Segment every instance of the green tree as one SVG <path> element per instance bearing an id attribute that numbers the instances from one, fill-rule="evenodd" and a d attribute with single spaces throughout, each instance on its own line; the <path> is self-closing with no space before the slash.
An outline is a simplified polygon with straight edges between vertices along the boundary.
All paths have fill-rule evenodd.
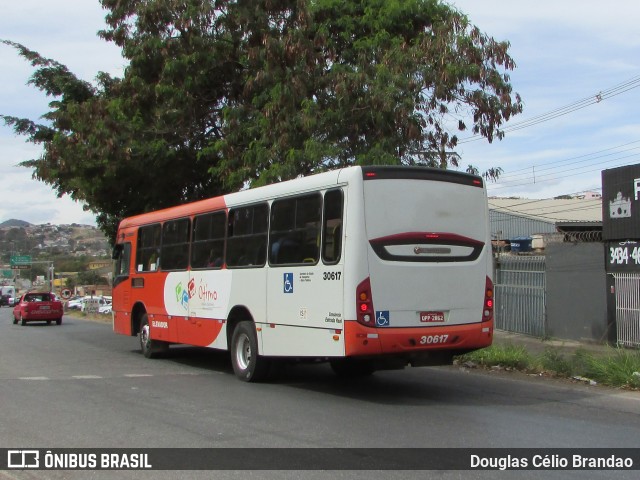
<path id="1" fill-rule="evenodd" d="M 506 42 L 498 42 L 476 29 L 463 14 L 439 0 L 235 0 L 100 0 L 107 11 L 107 28 L 99 33 L 105 40 L 117 43 L 129 64 L 122 79 L 99 73 L 94 86 L 79 79 L 64 66 L 16 43 L 4 40 L 35 67 L 29 83 L 53 97 L 43 123 L 4 115 L 4 122 L 45 150 L 39 158 L 21 162 L 34 171 L 34 177 L 51 185 L 59 195 L 68 194 L 96 213 L 99 226 L 113 240 L 117 223 L 122 217 L 238 189 L 245 185 L 257 185 L 351 164 L 423 164 L 440 167 L 459 166 L 453 151 L 459 138 L 452 131 L 469 131 L 491 140 L 504 136 L 499 126 L 522 109 L 519 96 L 513 93 L 507 72 L 515 67 Z"/>

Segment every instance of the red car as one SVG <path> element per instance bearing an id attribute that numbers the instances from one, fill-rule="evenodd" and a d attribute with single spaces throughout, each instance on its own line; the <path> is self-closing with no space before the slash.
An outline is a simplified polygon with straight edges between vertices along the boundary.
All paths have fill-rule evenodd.
<path id="1" fill-rule="evenodd" d="M 30 292 L 23 295 L 19 300 L 13 310 L 14 324 L 17 324 L 19 320 L 23 326 L 28 322 L 33 321 L 47 321 L 48 324 L 55 320 L 57 325 L 62 324 L 63 308 L 62 303 L 58 300 L 54 294 L 47 292 Z"/>

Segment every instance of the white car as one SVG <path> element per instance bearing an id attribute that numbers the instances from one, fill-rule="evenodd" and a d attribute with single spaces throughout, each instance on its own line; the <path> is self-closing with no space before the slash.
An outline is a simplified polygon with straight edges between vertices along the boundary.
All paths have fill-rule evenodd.
<path id="1" fill-rule="evenodd" d="M 84 312 L 86 310 L 87 304 L 87 300 L 91 300 L 98 303 L 98 309 L 104 306 L 111 305 L 111 297 L 95 296 L 92 297 L 84 297 L 80 310 Z"/>
<path id="2" fill-rule="evenodd" d="M 69 300 L 66 304 L 66 308 L 72 310 L 81 310 L 83 304 L 86 297 L 78 297 L 80 298 L 75 298 L 71 300 Z"/>
<path id="3" fill-rule="evenodd" d="M 112 304 L 108 304 L 104 305 L 101 305 L 99 308 L 98 313 L 103 314 L 111 314 L 112 312 Z"/>

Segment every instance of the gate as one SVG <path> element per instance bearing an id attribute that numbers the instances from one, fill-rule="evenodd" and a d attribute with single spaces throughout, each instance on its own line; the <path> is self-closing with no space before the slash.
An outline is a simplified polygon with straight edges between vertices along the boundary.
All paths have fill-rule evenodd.
<path id="1" fill-rule="evenodd" d="M 640 274 L 636 273 L 613 273 L 615 284 L 615 299 L 616 303 L 615 312 L 617 345 L 627 347 L 640 347 Z"/>
<path id="2" fill-rule="evenodd" d="M 546 265 L 545 256 L 528 256 L 500 255 L 497 260 L 494 286 L 495 294 L 495 327 L 498 329 L 540 337 L 544 337 L 546 333 L 545 323 L 546 315 L 546 301 L 545 297 L 546 281 L 545 269 Z"/>

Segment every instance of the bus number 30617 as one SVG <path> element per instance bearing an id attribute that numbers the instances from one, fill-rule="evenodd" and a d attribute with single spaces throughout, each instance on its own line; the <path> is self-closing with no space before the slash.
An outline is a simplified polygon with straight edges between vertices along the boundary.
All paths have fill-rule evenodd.
<path id="1" fill-rule="evenodd" d="M 419 342 L 421 345 L 432 344 L 443 344 L 447 342 L 449 335 L 447 334 L 443 334 L 441 335 L 431 335 L 423 336 L 421 337 Z"/>
<path id="2" fill-rule="evenodd" d="M 338 271 L 336 272 L 324 272 L 323 275 L 323 280 L 340 280 L 341 278 L 341 273 L 343 272 Z"/>

